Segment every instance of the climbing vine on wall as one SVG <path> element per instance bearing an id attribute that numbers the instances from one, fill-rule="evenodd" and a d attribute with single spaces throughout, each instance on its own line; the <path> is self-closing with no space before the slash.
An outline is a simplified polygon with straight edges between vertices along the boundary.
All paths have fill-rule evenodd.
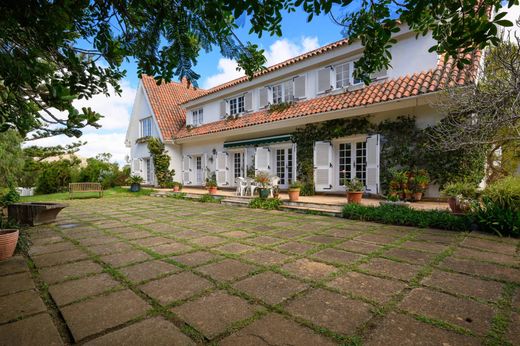
<path id="1" fill-rule="evenodd" d="M 147 146 L 150 153 L 153 159 L 153 162 L 158 185 L 161 187 L 168 187 L 173 181 L 173 176 L 175 175 L 175 171 L 169 169 L 170 163 L 170 158 L 165 148 L 164 144 L 157 138 L 150 137 L 147 141 Z"/>
<path id="2" fill-rule="evenodd" d="M 422 168 L 428 171 L 433 182 L 442 185 L 450 181 L 469 181 L 477 183 L 483 178 L 484 169 L 485 150 L 476 147 L 472 150 L 441 152 L 432 149 L 427 132 L 432 129 L 420 129 L 416 127 L 415 117 L 409 116 L 402 116 L 376 124 L 370 122 L 369 116 L 354 118 L 338 119 L 315 124 L 310 124 L 296 130 L 293 134 L 293 140 L 297 145 L 298 178 L 303 184 L 302 195 L 314 195 L 313 166 L 313 147 L 315 141 L 325 141 L 357 134 L 381 134 L 380 173 L 380 180 L 383 192 L 386 190 L 391 177 L 391 168 L 403 169 Z"/>

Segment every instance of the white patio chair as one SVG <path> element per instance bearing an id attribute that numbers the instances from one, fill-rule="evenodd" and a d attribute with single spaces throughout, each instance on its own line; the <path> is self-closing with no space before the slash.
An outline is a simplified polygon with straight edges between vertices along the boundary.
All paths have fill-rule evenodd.
<path id="1" fill-rule="evenodd" d="M 237 177 L 235 182 L 237 187 L 236 191 L 236 195 L 239 196 L 243 196 L 247 193 L 246 192 L 248 185 L 245 178 L 241 177 Z"/>
<path id="2" fill-rule="evenodd" d="M 272 176 L 270 179 L 270 196 L 272 199 L 273 195 L 273 192 L 276 187 L 278 187 L 280 179 L 278 176 Z"/>
<path id="3" fill-rule="evenodd" d="M 250 192 L 250 196 L 254 196 L 254 192 L 258 187 L 255 182 L 254 179 L 250 178 L 247 178 L 246 180 L 247 188 Z"/>

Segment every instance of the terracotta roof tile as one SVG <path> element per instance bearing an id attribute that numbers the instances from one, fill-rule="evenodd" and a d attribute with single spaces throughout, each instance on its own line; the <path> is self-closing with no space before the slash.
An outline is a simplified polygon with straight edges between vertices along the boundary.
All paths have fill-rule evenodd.
<path id="1" fill-rule="evenodd" d="M 165 140 L 171 139 L 176 132 L 186 125 L 185 111 L 180 104 L 200 95 L 206 91 L 199 89 L 190 88 L 185 80 L 180 83 L 164 83 L 158 86 L 152 76 L 142 75 L 142 82 L 158 124 L 160 132 Z"/>
<path id="2" fill-rule="evenodd" d="M 454 66 L 450 58 L 446 63 L 442 57 L 435 69 L 401 77 L 391 80 L 375 83 L 357 90 L 348 91 L 338 94 L 333 94 L 298 102 L 285 110 L 270 113 L 264 110 L 244 115 L 235 120 L 221 120 L 190 129 L 183 127 L 174 135 L 177 139 L 197 136 L 220 132 L 288 119 L 316 115 L 324 112 L 345 109 L 413 96 L 441 90 L 449 85 L 465 85 L 474 81 L 480 58 L 479 52 L 470 56 L 474 64 L 461 70 Z"/>

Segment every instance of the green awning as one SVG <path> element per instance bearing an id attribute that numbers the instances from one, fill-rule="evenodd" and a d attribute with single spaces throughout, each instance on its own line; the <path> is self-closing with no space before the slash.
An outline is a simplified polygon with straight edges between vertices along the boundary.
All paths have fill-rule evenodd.
<path id="1" fill-rule="evenodd" d="M 258 138 L 245 140 L 225 142 L 224 144 L 224 148 L 232 148 L 241 147 L 256 146 L 264 144 L 276 143 L 283 142 L 287 142 L 292 140 L 292 135 L 277 135 L 279 136 L 274 136 Z"/>

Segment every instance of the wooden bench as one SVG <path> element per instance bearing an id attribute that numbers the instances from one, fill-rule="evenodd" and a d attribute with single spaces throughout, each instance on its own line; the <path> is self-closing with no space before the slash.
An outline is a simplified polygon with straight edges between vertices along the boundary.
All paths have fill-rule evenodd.
<path id="1" fill-rule="evenodd" d="M 100 199 L 103 195 L 103 191 L 102 186 L 100 183 L 87 182 L 82 182 L 84 183 L 69 183 L 69 199 L 73 199 L 73 193 L 78 192 L 82 193 L 85 192 L 95 192 L 99 193 L 99 195 Z"/>

